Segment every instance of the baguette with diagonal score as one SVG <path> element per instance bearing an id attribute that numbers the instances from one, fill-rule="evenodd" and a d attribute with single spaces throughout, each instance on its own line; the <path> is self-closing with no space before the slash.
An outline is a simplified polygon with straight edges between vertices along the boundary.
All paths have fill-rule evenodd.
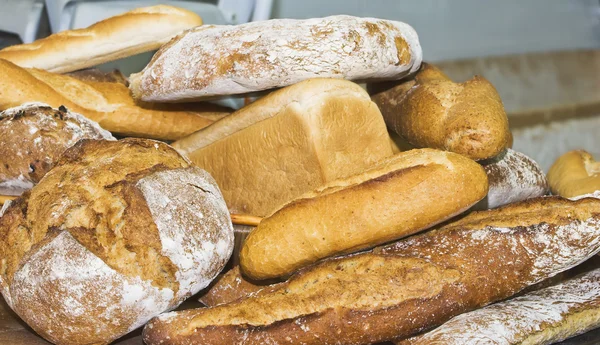
<path id="1" fill-rule="evenodd" d="M 215 307 L 167 313 L 152 320 L 144 329 L 144 339 L 148 345 L 219 344 L 325 344 L 367 344 L 409 337 L 443 323 L 457 315 L 509 297 L 530 286 L 577 265 L 600 251 L 600 199 L 588 198 L 572 201 L 558 197 L 543 197 L 525 201 L 489 211 L 475 212 L 435 230 L 364 253 L 329 259 L 300 271 L 273 289 L 264 289 L 245 298 Z"/>
<path id="2" fill-rule="evenodd" d="M 326 257 L 362 250 L 410 235 L 433 226 L 463 212 L 484 197 L 488 191 L 488 180 L 483 168 L 475 162 L 458 154 L 431 149 L 416 149 L 400 153 L 381 161 L 362 173 L 333 181 L 292 201 L 268 217 L 262 219 L 257 228 L 248 235 L 240 254 L 240 265 L 244 274 L 258 280 L 286 276 L 298 269 Z"/>
<path id="3" fill-rule="evenodd" d="M 0 50 L 0 58 L 10 61 L 22 67 L 37 68 L 59 73 L 70 72 L 141 53 L 157 49 L 182 31 L 202 24 L 202 20 L 197 14 L 184 9 L 166 5 L 159 5 L 149 7 L 139 8 L 101 21 L 92 25 L 87 28 L 63 31 L 35 41 L 31 43 L 12 46 Z"/>

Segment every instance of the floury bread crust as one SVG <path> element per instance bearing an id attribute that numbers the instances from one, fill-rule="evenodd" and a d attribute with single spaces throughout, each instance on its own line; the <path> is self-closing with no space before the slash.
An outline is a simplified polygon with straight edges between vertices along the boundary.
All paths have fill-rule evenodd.
<path id="1" fill-rule="evenodd" d="M 480 162 L 483 166 L 489 181 L 489 191 L 487 196 L 473 208 L 478 209 L 489 209 L 532 198 L 545 195 L 549 192 L 548 182 L 545 175 L 539 165 L 532 159 L 522 153 L 507 148 L 506 150 L 494 158 Z"/>
<path id="2" fill-rule="evenodd" d="M 600 250 L 600 200 L 593 198 L 571 201 L 558 197 L 542 197 L 488 211 L 476 212 L 438 229 L 369 252 L 327 260 L 298 272 L 286 282 L 271 289 L 265 289 L 237 301 L 211 308 L 168 313 L 152 320 L 144 329 L 144 339 L 148 345 L 219 344 L 368 344 L 408 337 L 441 324 L 457 315 L 509 297 L 526 288 L 583 262 Z"/>
<path id="3" fill-rule="evenodd" d="M 226 264 L 233 249 L 233 232 L 226 206 L 214 181 L 207 173 L 191 165 L 168 145 L 150 140 L 127 139 L 119 141 L 81 141 L 66 151 L 53 169 L 31 190 L 5 207 L 4 214 L 0 219 L 0 235 L 4 240 L 0 244 L 0 285 L 4 298 L 14 311 L 39 334 L 53 343 L 66 344 L 106 344 L 147 322 L 150 318 L 175 307 L 185 299 L 208 285 Z"/>
<path id="4" fill-rule="evenodd" d="M 418 70 L 422 59 L 422 53 L 416 32 L 406 23 L 370 18 L 360 18 L 348 16 L 333 16 L 324 18 L 302 20 L 280 19 L 229 26 L 205 25 L 186 31 L 161 48 L 143 71 L 130 77 L 131 87 L 134 97 L 146 101 L 160 102 L 188 100 L 252 92 L 291 85 L 310 78 L 339 78 L 351 80 L 396 80 Z"/>
<path id="5" fill-rule="evenodd" d="M 468 344 L 489 345 L 535 345 L 552 344 L 588 331 L 600 326 L 600 269 L 596 269 L 566 282 L 549 287 L 477 310 L 457 316 L 434 330 L 419 336 L 402 341 L 397 342 L 398 345 L 461 345 Z"/>
<path id="6" fill-rule="evenodd" d="M 19 195 L 31 188 L 51 169 L 54 163 L 65 150 L 81 139 L 114 140 L 113 136 L 94 122 L 79 114 L 70 112 L 66 108 L 54 109 L 44 103 L 26 103 L 21 106 L 8 109 L 0 113 L 0 195 Z"/>
<path id="7" fill-rule="evenodd" d="M 240 267 L 248 277 L 259 280 L 286 276 L 301 268 L 327 257 L 355 252 L 405 237 L 431 227 L 465 211 L 484 197 L 488 191 L 487 176 L 479 164 L 459 154 L 431 149 L 414 149 L 382 160 L 365 171 L 349 177 L 333 181 L 301 196 L 262 220 L 246 239 L 240 253 Z"/>
<path id="8" fill-rule="evenodd" d="M 345 80 L 317 78 L 309 80 L 275 91 L 211 125 L 187 137 L 174 142 L 173 146 L 197 165 L 210 173 L 216 180 L 232 213 L 266 216 L 290 201 L 333 180 L 360 173 L 380 160 L 393 155 L 385 124 L 380 112 L 364 90 L 357 84 Z"/>
<path id="9" fill-rule="evenodd" d="M 158 5 L 149 7 L 139 8 L 101 21 L 87 28 L 63 31 L 31 43 L 12 46 L 0 50 L 0 59 L 8 60 L 22 67 L 43 69 L 51 72 L 62 73 L 70 72 L 98 65 L 107 62 L 157 49 L 176 35 L 182 31 L 202 24 L 201 18 L 196 14 L 188 10 L 166 5 Z"/>

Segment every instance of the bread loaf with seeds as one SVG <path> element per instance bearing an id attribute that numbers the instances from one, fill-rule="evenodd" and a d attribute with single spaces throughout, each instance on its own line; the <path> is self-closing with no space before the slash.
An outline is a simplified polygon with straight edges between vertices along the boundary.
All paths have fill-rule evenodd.
<path id="1" fill-rule="evenodd" d="M 446 322 L 454 316 L 509 297 L 530 286 L 577 265 L 600 251 L 600 199 L 588 198 L 572 201 L 558 197 L 541 197 L 487 211 L 475 212 L 435 230 L 364 253 L 329 259 L 300 271 L 285 282 L 272 289 L 265 289 L 237 301 L 210 308 L 167 313 L 152 320 L 144 329 L 144 339 L 148 345 L 205 344 L 368 344 L 408 337 Z"/>
<path id="2" fill-rule="evenodd" d="M 233 249 L 233 231 L 226 205 L 214 180 L 204 171 L 192 165 L 169 146 L 157 141 L 138 139 L 125 139 L 120 141 L 83 140 L 66 151 L 51 171 L 46 174 L 39 184 L 19 198 L 5 205 L 0 223 L 0 286 L 2 295 L 14 311 L 39 334 L 51 342 L 61 344 L 106 344 L 140 326 L 160 313 L 174 308 L 185 299 L 208 285 L 227 263 Z"/>

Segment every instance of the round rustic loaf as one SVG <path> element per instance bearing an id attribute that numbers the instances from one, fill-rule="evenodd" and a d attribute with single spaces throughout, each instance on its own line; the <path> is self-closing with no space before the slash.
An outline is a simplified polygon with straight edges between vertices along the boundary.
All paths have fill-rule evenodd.
<path id="1" fill-rule="evenodd" d="M 54 109 L 44 103 L 26 103 L 21 106 L 8 109 L 0 113 L 0 177 L 0 195 L 19 195 L 29 189 L 41 179 L 65 150 L 81 139 L 103 139 L 114 140 L 113 136 L 107 131 L 99 127 L 97 123 L 79 114 L 69 112 L 66 108 Z"/>
<path id="2" fill-rule="evenodd" d="M 160 313 L 174 308 L 185 299 L 208 285 L 229 260 L 233 247 L 233 231 L 227 208 L 217 185 L 208 173 L 191 164 L 165 143 L 141 139 L 126 139 L 119 141 L 82 140 L 66 151 L 50 172 L 32 189 L 4 208 L 4 214 L 0 219 L 0 287 L 4 297 L 13 310 L 37 332 L 55 344 L 104 344 L 142 325 Z"/>

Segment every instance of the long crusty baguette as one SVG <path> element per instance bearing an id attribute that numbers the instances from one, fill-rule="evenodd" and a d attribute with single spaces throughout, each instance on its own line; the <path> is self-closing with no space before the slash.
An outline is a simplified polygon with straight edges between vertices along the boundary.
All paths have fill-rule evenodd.
<path id="1" fill-rule="evenodd" d="M 37 68 L 59 73 L 69 72 L 90 67 L 114 60 L 157 49 L 176 35 L 182 31 L 202 24 L 202 19 L 196 14 L 188 10 L 166 5 L 159 5 L 149 7 L 139 8 L 104 20 L 83 29 L 62 31 L 31 43 L 12 46 L 0 50 L 0 59 L 8 60 L 22 67 Z"/>
<path id="2" fill-rule="evenodd" d="M 268 217 L 262 219 L 257 228 L 249 234 L 240 253 L 240 265 L 244 274 L 251 278 L 259 280 L 285 276 L 322 258 L 362 250 L 410 235 L 433 226 L 463 212 L 485 197 L 488 191 L 487 175 L 479 164 L 459 154 L 431 149 L 416 149 L 400 153 L 379 162 L 364 172 L 346 178 L 333 181 L 292 201 Z"/>
<path id="3" fill-rule="evenodd" d="M 388 134 L 381 114 L 366 92 L 357 84 L 344 80 L 319 78 L 307 80 L 273 92 L 207 127 L 189 136 L 174 142 L 173 146 L 196 164 L 209 172 L 216 180 L 232 213 L 241 213 L 264 217 L 291 200 L 328 182 L 361 172 L 378 161 L 392 155 Z"/>
<path id="4" fill-rule="evenodd" d="M 557 159 L 548 172 L 548 179 L 552 193 L 570 198 L 580 195 L 588 194 L 600 190 L 600 162 L 596 162 L 590 153 L 582 150 L 574 150 L 566 153 Z"/>
<path id="5" fill-rule="evenodd" d="M 532 159 L 522 153 L 507 148 L 506 150 L 494 158 L 480 162 L 483 166 L 488 177 L 489 185 L 488 195 L 475 206 L 474 209 L 485 209 L 496 208 L 507 204 L 545 195 L 548 193 L 548 183 L 545 175 L 539 165 Z"/>
<path id="6" fill-rule="evenodd" d="M 432 331 L 397 343 L 399 345 L 461 345 L 468 344 L 489 345 L 539 345 L 552 344 L 585 332 L 600 326 L 600 269 L 597 269 L 563 283 L 536 291 L 471 312 L 459 315 Z"/>
<path id="7" fill-rule="evenodd" d="M 497 155 L 509 145 L 510 135 L 507 117 L 501 100 L 493 85 L 483 77 L 477 76 L 463 83 L 455 83 L 434 66 L 424 63 L 413 79 L 396 83 L 389 83 L 369 85 L 369 90 L 375 103 L 379 106 L 388 126 L 402 136 L 409 142 L 418 147 L 430 147 L 459 153 L 476 160 L 491 158 Z"/>
<path id="8" fill-rule="evenodd" d="M 397 80 L 418 69 L 422 59 L 422 53 L 416 32 L 407 24 L 394 21 L 346 16 L 330 17 L 304 20 L 278 19 L 232 26 L 220 26 L 206 25 L 186 31 L 161 48 L 142 72 L 131 75 L 131 88 L 135 97 L 147 101 L 177 101 L 252 92 L 291 85 L 306 79 L 321 77 L 354 80 L 376 79 Z"/>
<path id="9" fill-rule="evenodd" d="M 447 321 L 454 316 L 511 296 L 529 286 L 553 276 L 582 262 L 600 250 L 600 200 L 593 198 L 572 201 L 558 197 L 532 199 L 489 211 L 476 212 L 438 229 L 369 252 L 327 260 L 303 270 L 272 290 L 266 289 L 241 300 L 212 308 L 190 310 L 164 314 L 152 320 L 144 329 L 144 339 L 148 345 L 160 344 L 167 345 L 199 343 L 204 344 L 367 344 L 408 337 Z"/>
<path id="10" fill-rule="evenodd" d="M 185 111 L 178 105 L 168 109 L 165 105 L 160 106 L 140 105 L 134 102 L 127 87 L 121 83 L 111 83 L 87 81 L 83 81 L 69 76 L 57 74 L 37 69 L 25 69 L 5 60 L 0 59 L 0 111 L 29 102 L 42 102 L 56 108 L 63 106 L 69 109 L 99 123 L 101 127 L 119 135 L 151 138 L 165 140 L 175 140 L 180 138 L 209 125 L 219 118 L 229 114 L 229 109 L 210 104 L 196 105 L 194 111 Z"/>

